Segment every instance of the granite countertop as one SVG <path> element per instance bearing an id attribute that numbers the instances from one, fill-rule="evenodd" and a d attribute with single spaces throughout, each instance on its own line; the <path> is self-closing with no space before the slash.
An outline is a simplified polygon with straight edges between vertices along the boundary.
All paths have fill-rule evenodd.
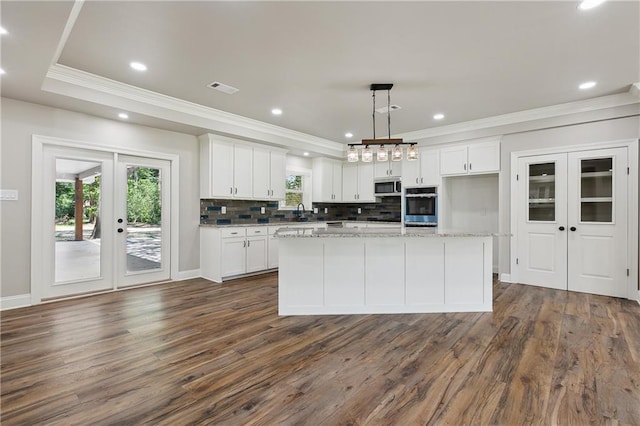
<path id="1" fill-rule="evenodd" d="M 315 230 L 310 227 L 304 227 L 302 228 L 284 228 L 276 231 L 275 236 L 281 238 L 315 237 L 316 238 L 340 238 L 363 237 L 476 237 L 499 236 L 499 234 L 492 232 L 475 232 L 455 230 L 446 230 L 435 228 L 422 228 L 418 227 L 404 228 L 391 227 L 387 228 L 334 228 Z"/>
<path id="2" fill-rule="evenodd" d="M 237 224 L 199 224 L 200 227 L 226 228 L 231 227 L 239 227 L 274 226 L 286 227 L 296 225 L 294 226 L 311 227 L 317 224 L 318 225 L 325 225 L 328 223 L 340 222 L 347 223 L 377 224 L 400 225 L 400 222 L 384 221 L 368 221 L 364 220 L 360 221 L 346 220 L 332 220 L 328 221 L 299 221 L 283 222 L 259 223 Z M 338 229 L 344 229 L 343 227 Z"/>

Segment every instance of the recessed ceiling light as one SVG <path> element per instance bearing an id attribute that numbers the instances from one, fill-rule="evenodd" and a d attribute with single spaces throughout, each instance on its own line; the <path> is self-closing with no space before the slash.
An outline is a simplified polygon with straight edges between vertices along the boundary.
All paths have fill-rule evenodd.
<path id="1" fill-rule="evenodd" d="M 596 7 L 600 5 L 606 1 L 607 0 L 584 0 L 579 4 L 578 8 L 581 10 L 588 10 Z"/>
<path id="2" fill-rule="evenodd" d="M 587 81 L 589 82 L 585 82 L 579 85 L 579 89 L 584 90 L 592 88 L 596 86 L 596 82 L 594 81 Z"/>
<path id="3" fill-rule="evenodd" d="M 353 133 L 349 132 L 347 132 L 346 134 L 345 132 L 345 137 L 348 138 L 349 138 L 353 137 Z"/>
<path id="4" fill-rule="evenodd" d="M 0 27 L 0 35 L 4 35 L 9 33 L 8 32 L 4 27 Z"/>
<path id="5" fill-rule="evenodd" d="M 272 114 L 275 115 L 282 115 L 283 111 L 282 110 L 278 108 L 275 108 L 271 110 Z"/>
<path id="6" fill-rule="evenodd" d="M 127 119 L 129 118 L 128 114 L 124 113 L 120 113 L 119 112 L 118 117 L 122 119 Z"/>
<path id="7" fill-rule="evenodd" d="M 444 114 L 440 113 L 438 113 L 433 116 L 433 119 L 438 120 L 442 120 L 444 118 Z"/>
<path id="8" fill-rule="evenodd" d="M 305 156 L 309 156 L 309 152 L 304 152 L 303 155 Z"/>
<path id="9" fill-rule="evenodd" d="M 131 62 L 130 65 L 130 67 L 137 71 L 145 71 L 147 70 L 147 66 L 144 64 L 140 62 Z"/>

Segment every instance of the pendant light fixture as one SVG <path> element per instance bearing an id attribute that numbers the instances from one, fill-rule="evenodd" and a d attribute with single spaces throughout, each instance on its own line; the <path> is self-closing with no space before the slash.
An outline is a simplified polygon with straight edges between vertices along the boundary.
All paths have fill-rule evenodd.
<path id="1" fill-rule="evenodd" d="M 380 146 L 376 150 L 376 160 L 379 162 L 384 162 L 389 160 L 389 151 L 385 145 L 394 145 L 391 154 L 391 161 L 401 161 L 403 158 L 403 145 L 410 145 L 407 151 L 407 160 L 412 161 L 418 159 L 418 151 L 415 143 L 405 143 L 402 138 L 391 138 L 391 119 L 390 114 L 391 110 L 390 95 L 390 91 L 393 86 L 393 83 L 375 83 L 370 85 L 370 89 L 372 93 L 373 106 L 372 111 L 373 133 L 373 139 L 363 139 L 360 144 L 348 144 L 347 157 L 347 162 L 358 162 L 358 146 L 363 147 L 361 157 L 362 162 L 373 162 L 373 151 L 370 145 L 376 145 Z M 388 138 L 384 139 L 377 139 L 376 136 L 375 116 L 376 112 L 376 90 L 386 90 L 388 103 L 386 111 L 387 115 Z"/>

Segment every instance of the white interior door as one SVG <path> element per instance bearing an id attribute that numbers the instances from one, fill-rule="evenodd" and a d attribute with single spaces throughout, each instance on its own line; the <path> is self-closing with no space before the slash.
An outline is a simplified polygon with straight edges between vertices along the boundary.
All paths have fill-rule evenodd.
<path id="1" fill-rule="evenodd" d="M 568 157 L 569 194 L 568 213 L 569 222 L 568 243 L 568 290 L 620 297 L 627 297 L 627 189 L 627 148 L 617 148 L 571 153 Z"/>
<path id="2" fill-rule="evenodd" d="M 40 299 L 54 298 L 111 289 L 113 285 L 113 263 L 111 254 L 114 246 L 113 209 L 113 153 L 44 145 L 42 152 L 42 160 L 41 169 L 34 170 L 35 187 L 42 190 L 42 199 L 33 202 L 34 217 L 38 217 L 34 232 L 42 228 L 39 252 L 34 251 L 33 261 L 43 260 L 32 273 L 32 286 Z"/>
<path id="3" fill-rule="evenodd" d="M 518 225 L 517 236 L 518 280 L 522 283 L 567 290 L 567 154 L 563 153 L 519 158 L 517 190 L 518 204 Z"/>
<path id="4" fill-rule="evenodd" d="M 116 171 L 116 214 L 112 221 L 115 230 L 116 240 L 115 254 L 116 262 L 116 283 L 118 287 L 168 280 L 170 276 L 170 187 L 170 161 L 123 155 L 118 155 Z"/>

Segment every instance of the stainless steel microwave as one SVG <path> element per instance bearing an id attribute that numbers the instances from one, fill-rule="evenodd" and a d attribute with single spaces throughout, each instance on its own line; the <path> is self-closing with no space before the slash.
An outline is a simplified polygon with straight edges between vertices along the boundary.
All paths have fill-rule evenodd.
<path id="1" fill-rule="evenodd" d="M 375 196 L 400 196 L 402 191 L 401 186 L 401 178 L 381 178 L 374 181 L 374 192 Z"/>

